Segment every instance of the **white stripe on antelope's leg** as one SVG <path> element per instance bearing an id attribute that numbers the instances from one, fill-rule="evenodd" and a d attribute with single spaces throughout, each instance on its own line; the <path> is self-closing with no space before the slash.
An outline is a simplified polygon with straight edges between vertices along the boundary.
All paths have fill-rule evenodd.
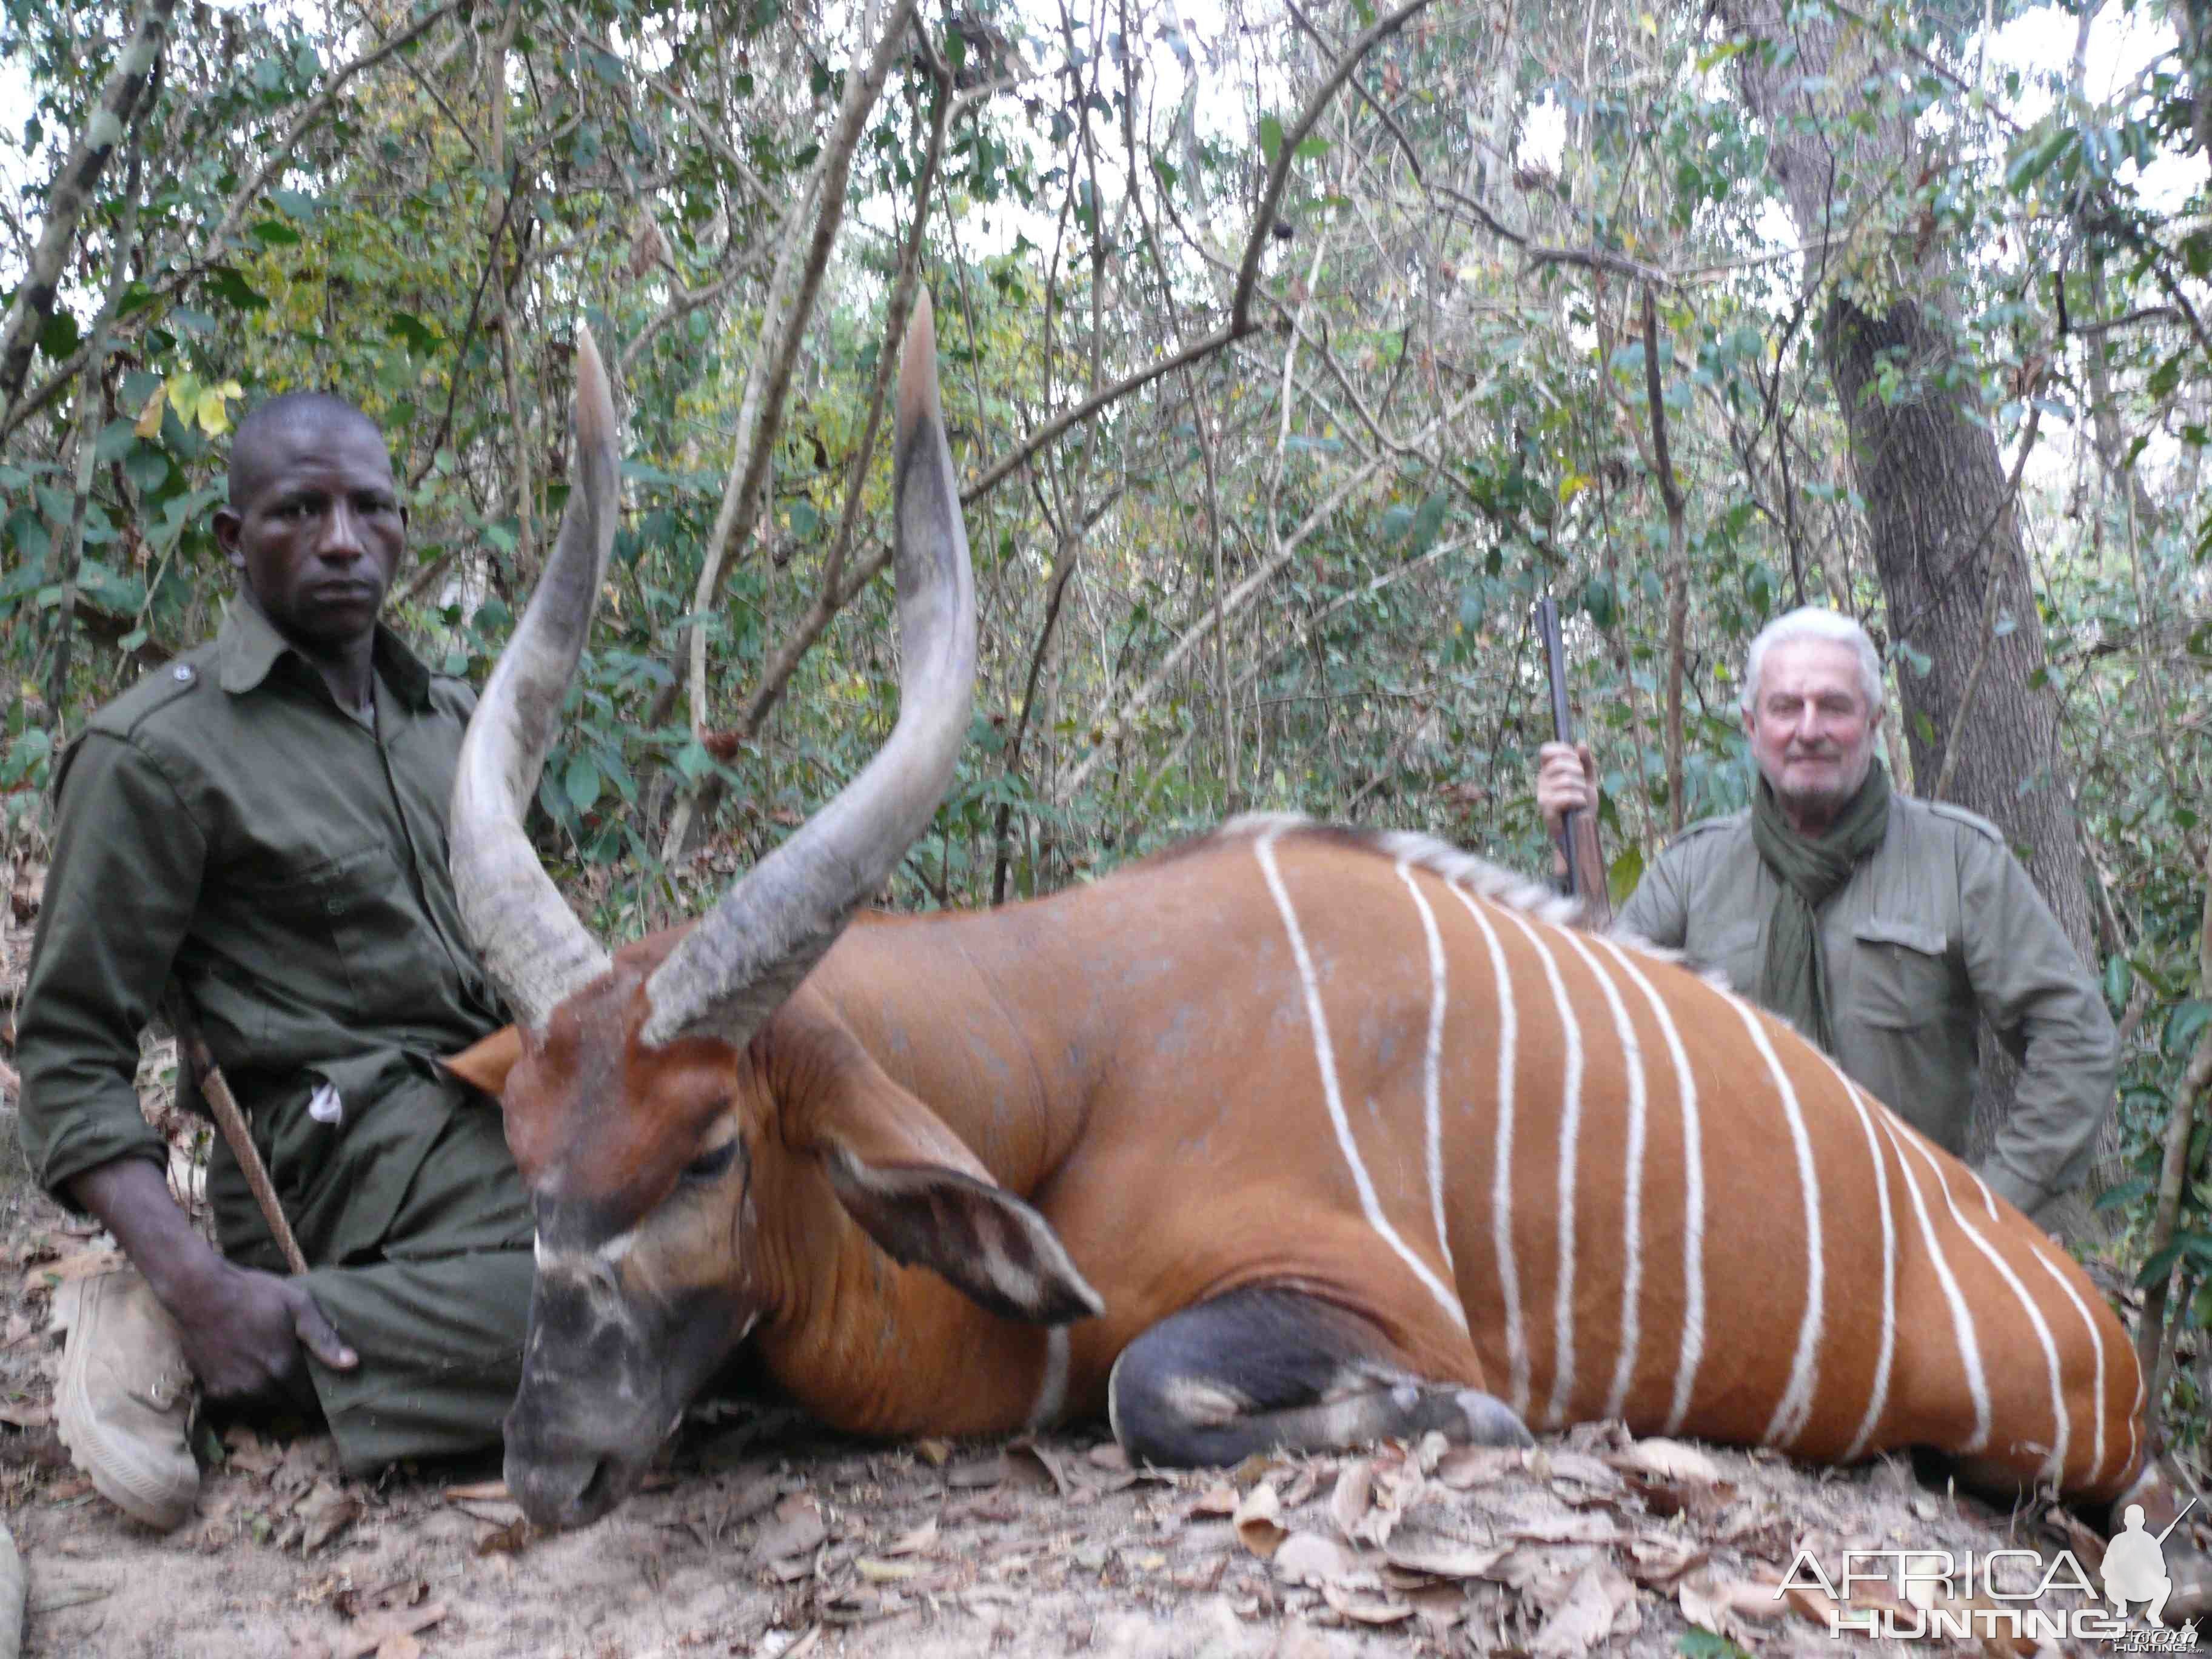
<path id="1" fill-rule="evenodd" d="M 2059 1358 L 2053 1336 L 2040 1309 L 2009 1264 L 1961 1211 L 1950 1189 L 1949 1182 L 1931 1152 L 1917 1139 L 1908 1138 L 1907 1144 L 1934 1176 L 1954 1222 L 2003 1280 L 2020 1304 L 2037 1336 L 2045 1360 L 2054 1423 L 2053 1439 L 2041 1472 L 2046 1480 L 2062 1474 L 2070 1437 L 2070 1422 L 2066 1410 Z"/>
<path id="2" fill-rule="evenodd" d="M 1498 1271 L 1507 1352 L 1510 1402 L 1515 1414 L 1525 1420 L 1528 1411 L 1530 1367 L 1512 1236 L 1513 1222 L 1511 1169 L 1515 1130 L 1515 1080 L 1517 1044 L 1517 1010 L 1502 945 L 1480 902 L 1455 884 L 1450 889 L 1486 939 L 1498 997 L 1498 1060 L 1492 1187 L 1491 1202 L 1493 1249 Z"/>
<path id="3" fill-rule="evenodd" d="M 1874 1170 L 1882 1236 L 1882 1310 L 1877 1363 L 1863 1419 L 1838 1462 L 1848 1464 L 1857 1460 L 1877 1428 L 1886 1408 L 1894 1358 L 1896 1316 L 1897 1263 L 1896 1237 L 1887 1165 L 1876 1133 L 1873 1113 L 1883 1109 L 1870 1104 L 1854 1084 L 1824 1051 L 1820 1056 L 1852 1103 L 1863 1133 Z"/>
<path id="4" fill-rule="evenodd" d="M 1643 1246 L 1641 1203 L 1647 1135 L 1647 1083 L 1640 1041 L 1612 979 L 1577 933 L 1568 930 L 1562 933 L 1590 970 L 1604 997 L 1619 1038 L 1628 1079 L 1628 1138 L 1625 1152 L 1622 1295 L 1619 1352 L 1603 1413 L 1609 1419 L 1621 1416 L 1640 1342 L 1640 1300 L 1642 1291 Z"/>
<path id="5" fill-rule="evenodd" d="M 1371 1181 L 1359 1153 L 1344 1108 L 1333 1048 L 1312 959 L 1274 856 L 1274 842 L 1286 826 L 1279 825 L 1263 833 L 1254 843 L 1255 854 L 1282 918 L 1301 978 L 1326 1103 L 1340 1148 L 1354 1181 L 1368 1223 L 1412 1271 L 1461 1331 L 1468 1330 L 1467 1316 L 1455 1295 L 1405 1243 L 1383 1213 Z"/>
<path id="6" fill-rule="evenodd" d="M 1576 1264 L 1576 1204 L 1583 1056 L 1581 1032 L 1556 961 L 1534 928 L 1516 912 L 1509 908 L 1503 913 L 1522 932 L 1542 963 L 1561 1023 L 1565 1049 L 1557 1191 L 1557 1279 L 1554 1300 L 1554 1374 L 1547 1413 L 1547 1427 L 1564 1425 L 1577 1379 L 1572 1298 Z"/>
<path id="7" fill-rule="evenodd" d="M 2105 1349 L 2102 1335 L 2090 1310 L 2062 1270 L 2051 1259 L 2041 1243 L 2030 1240 L 2030 1254 L 2075 1309 L 2087 1332 L 2094 1358 L 2093 1412 L 2094 1426 L 2091 1466 L 2085 1485 L 2094 1485 L 2102 1475 L 2106 1462 L 2106 1380 Z"/>
<path id="8" fill-rule="evenodd" d="M 1431 1007 L 1425 1057 L 1424 1092 L 1425 1162 L 1434 1231 L 1447 1275 L 1455 1275 L 1444 1214 L 1440 1101 L 1442 1042 L 1447 1006 L 1447 971 L 1440 933 L 1431 908 L 1413 876 L 1410 860 L 1401 857 L 1395 869 L 1412 896 L 1420 916 L 1428 952 L 1431 988 Z"/>
<path id="9" fill-rule="evenodd" d="M 1975 1432 L 1967 1443 L 1955 1449 L 1963 1454 L 1977 1454 L 1986 1448 L 1990 1431 L 1990 1406 L 1976 1327 L 1944 1253 L 1937 1241 L 1917 1180 L 1905 1158 L 1898 1127 L 1885 1112 L 1879 1123 L 1893 1150 L 1919 1226 L 1922 1239 L 1945 1297 L 1976 1417 Z"/>
<path id="10" fill-rule="evenodd" d="M 1064 1408 L 1070 1364 L 1070 1344 L 1068 1327 L 1062 1325 L 1049 1328 L 1046 1332 L 1046 1352 L 1039 1388 L 1026 1424 L 1034 1431 L 1055 1426 Z"/>
<path id="11" fill-rule="evenodd" d="M 1825 1318 L 1825 1251 L 1818 1178 L 1809 1139 L 1796 1091 L 1772 1048 L 1761 1018 L 1749 1004 L 1731 997 L 1729 1000 L 1743 1020 L 1773 1079 L 1791 1135 L 1803 1198 L 1808 1252 L 1806 1302 L 1789 1382 L 1762 1438 L 1764 1443 L 1787 1448 L 1808 1419 L 1818 1385 L 1818 1348 Z"/>
<path id="12" fill-rule="evenodd" d="M 1629 955 L 1610 939 L 1598 939 L 1643 993 L 1662 1032 L 1673 1066 L 1682 1120 L 1685 1179 L 1683 1242 L 1684 1319 L 1672 1403 L 1662 1432 L 1677 1433 L 1686 1416 L 1702 1360 L 1705 1289 L 1702 1251 L 1705 1216 L 1701 1127 L 1696 1085 L 1677 1027 L 1658 992 Z"/>

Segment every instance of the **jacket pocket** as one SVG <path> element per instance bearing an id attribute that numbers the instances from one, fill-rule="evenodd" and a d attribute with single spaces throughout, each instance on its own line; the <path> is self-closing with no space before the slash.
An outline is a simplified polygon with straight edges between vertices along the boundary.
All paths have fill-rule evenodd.
<path id="1" fill-rule="evenodd" d="M 1859 1014 L 1869 1025 L 1888 1030 L 1915 1030 L 1947 1017 L 1952 990 L 1947 936 L 1941 932 L 1911 921 L 1876 917 L 1856 922 L 1851 932 L 1856 944 L 1855 979 Z"/>

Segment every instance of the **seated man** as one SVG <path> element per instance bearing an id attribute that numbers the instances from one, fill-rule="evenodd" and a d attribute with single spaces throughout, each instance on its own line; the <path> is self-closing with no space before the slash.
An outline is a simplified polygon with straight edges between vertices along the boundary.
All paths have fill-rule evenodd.
<path id="1" fill-rule="evenodd" d="M 1978 1173 L 2002 1195 L 2050 1228 L 2058 1199 L 2085 1179 L 2094 1139 L 2113 1102 L 2118 1041 L 2100 992 L 2045 902 L 1993 824 L 1956 806 L 1894 794 L 1874 750 L 1883 705 L 1880 661 L 1865 631 L 1846 616 L 1810 606 L 1777 618 L 1751 644 L 1741 710 L 1759 778 L 1751 810 L 1692 824 L 1655 859 L 1615 922 L 1620 930 L 1682 951 L 1827 1050 L 1850 1077 L 1950 1152 L 1963 1149 L 1977 1077 L 1976 1023 L 1984 1017 L 2021 1067 L 2014 1104 Z M 1555 839 L 1565 812 L 1595 804 L 1595 769 L 1588 749 L 1550 743 L 1541 748 L 1536 799 Z"/>
<path id="2" fill-rule="evenodd" d="M 98 712 L 60 762 L 57 840 L 19 1024 L 22 1137 L 34 1176 L 64 1204 L 93 1212 L 113 1234 L 132 1265 L 78 1288 L 56 1400 L 60 1434 L 100 1492 L 138 1520 L 167 1529 L 191 1514 L 199 1478 L 185 1437 L 193 1380 L 214 1399 L 287 1402 L 322 1413 L 349 1473 L 408 1456 L 494 1448 L 519 1378 L 532 1274 L 532 1220 L 495 1104 L 442 1074 L 435 1061 L 501 1026 L 505 1016 L 465 940 L 447 869 L 447 799 L 473 696 L 464 684 L 430 673 L 376 617 L 404 545 L 405 521 L 381 434 L 360 410 L 327 394 L 292 394 L 261 405 L 238 428 L 217 536 L 243 580 L 218 634 Z M 290 1279 L 233 1158 L 218 1142 L 208 1181 L 222 1253 L 204 1243 L 168 1193 L 166 1147 L 143 1121 L 133 1085 L 140 1032 L 173 979 L 197 1014 L 241 1106 L 312 1271 Z"/>

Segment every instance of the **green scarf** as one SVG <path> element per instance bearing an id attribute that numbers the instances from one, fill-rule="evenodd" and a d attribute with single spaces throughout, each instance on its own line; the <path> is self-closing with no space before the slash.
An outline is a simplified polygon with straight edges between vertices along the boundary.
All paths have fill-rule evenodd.
<path id="1" fill-rule="evenodd" d="M 1875 758 L 1860 790 L 1824 835 L 1808 839 L 1792 829 L 1765 778 L 1759 780 L 1752 819 L 1754 845 L 1781 884 L 1773 908 L 1755 999 L 1765 1009 L 1789 1020 L 1829 1053 L 1835 1048 L 1815 913 L 1848 882 L 1856 866 L 1881 845 L 1886 832 L 1891 788 L 1883 764 Z"/>

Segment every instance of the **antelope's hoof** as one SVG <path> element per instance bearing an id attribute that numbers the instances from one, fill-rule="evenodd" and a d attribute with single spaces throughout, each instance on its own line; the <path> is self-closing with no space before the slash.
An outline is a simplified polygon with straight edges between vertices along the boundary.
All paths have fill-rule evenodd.
<path id="1" fill-rule="evenodd" d="M 1495 1397 L 1476 1390 L 1458 1390 L 1455 1398 L 1467 1425 L 1467 1441 L 1474 1445 L 1502 1447 L 1534 1447 L 1535 1439 L 1517 1415 L 1505 1404 Z"/>

